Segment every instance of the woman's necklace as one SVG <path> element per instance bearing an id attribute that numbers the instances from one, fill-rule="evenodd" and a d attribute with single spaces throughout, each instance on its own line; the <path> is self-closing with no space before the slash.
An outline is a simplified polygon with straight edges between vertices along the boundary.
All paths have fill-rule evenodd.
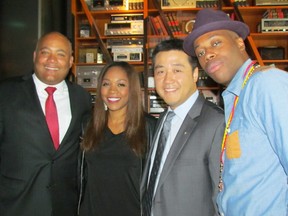
<path id="1" fill-rule="evenodd" d="M 234 116 L 235 111 L 239 98 L 239 96 L 235 96 L 232 109 L 231 110 L 227 123 L 225 128 L 221 146 L 220 165 L 220 171 L 219 182 L 219 186 L 218 184 L 219 191 L 222 191 L 223 187 L 223 182 L 222 175 L 224 167 L 224 163 L 223 158 L 226 146 L 226 142 L 228 133 L 229 132 L 231 123 Z M 249 79 L 254 72 L 255 68 L 256 68 L 255 63 L 257 62 L 253 61 L 247 66 L 247 67 L 243 76 L 244 80 L 243 81 L 241 90 L 242 89 L 243 89 Z"/>

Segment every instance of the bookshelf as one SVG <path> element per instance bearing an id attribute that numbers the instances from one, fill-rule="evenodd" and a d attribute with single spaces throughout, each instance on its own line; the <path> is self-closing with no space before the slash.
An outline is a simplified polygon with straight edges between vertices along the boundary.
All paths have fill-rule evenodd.
<path id="1" fill-rule="evenodd" d="M 80 67 L 84 69 L 95 68 L 98 70 L 108 62 L 115 60 L 115 43 L 129 41 L 138 47 L 134 56 L 135 60 L 129 57 L 129 63 L 133 65 L 138 72 L 142 80 L 144 105 L 148 113 L 150 112 L 151 102 L 150 95 L 155 95 L 155 89 L 151 83 L 153 75 L 151 67 L 151 54 L 155 45 L 161 41 L 172 37 L 185 38 L 189 32 L 193 30 L 193 20 L 195 19 L 196 13 L 204 7 L 210 7 L 222 10 L 236 19 L 245 22 L 249 27 L 251 32 L 246 41 L 246 47 L 252 59 L 256 60 L 262 65 L 267 65 L 274 64 L 275 66 L 288 71 L 288 31 L 283 31 L 259 32 L 258 27 L 264 13 L 268 10 L 277 9 L 288 10 L 288 5 L 272 6 L 265 5 L 261 6 L 255 5 L 253 0 L 237 2 L 232 2 L 228 0 L 218 1 L 206 1 L 188 0 L 184 2 L 175 0 L 136 0 L 110 1 L 114 4 L 118 2 L 122 5 L 106 5 L 109 0 L 72 0 L 72 12 L 74 16 L 74 52 L 75 62 L 72 69 L 77 81 L 82 77 L 76 74 Z M 111 15 L 122 15 L 124 14 L 143 14 L 143 34 L 105 34 L 105 25 L 111 22 Z M 199 89 L 202 93 L 207 95 L 207 99 L 212 100 L 217 103 L 221 103 L 219 99 L 222 87 L 212 82 L 203 72 L 198 82 Z M 281 57 L 270 59 L 262 58 L 263 54 L 263 47 L 280 47 L 283 53 Z M 92 93 L 95 92 L 96 87 L 88 85 L 87 90 Z M 124 47 L 132 48 L 126 44 Z M 119 59 L 123 58 L 119 54 Z M 129 49 L 127 52 L 132 53 Z"/>

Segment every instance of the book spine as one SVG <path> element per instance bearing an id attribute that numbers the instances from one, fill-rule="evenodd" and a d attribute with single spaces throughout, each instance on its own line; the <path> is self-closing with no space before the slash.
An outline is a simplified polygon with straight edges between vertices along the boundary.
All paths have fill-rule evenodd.
<path id="1" fill-rule="evenodd" d="M 175 35 L 176 30 L 173 22 L 172 18 L 169 13 L 166 13 L 165 15 L 168 22 L 168 24 L 173 35 Z"/>
<path id="2" fill-rule="evenodd" d="M 148 19 L 149 25 L 150 23 L 151 30 L 154 35 L 157 35 L 158 33 L 156 29 L 156 27 L 154 23 L 152 22 L 154 22 L 152 16 L 149 16 Z"/>
<path id="3" fill-rule="evenodd" d="M 168 33 L 166 29 L 160 16 L 159 14 L 157 17 L 156 17 L 160 25 L 163 35 L 168 35 Z"/>
<path id="4" fill-rule="evenodd" d="M 172 19 L 176 30 L 175 34 L 178 35 L 182 34 L 181 27 L 180 29 L 179 22 L 175 13 L 171 13 Z"/>

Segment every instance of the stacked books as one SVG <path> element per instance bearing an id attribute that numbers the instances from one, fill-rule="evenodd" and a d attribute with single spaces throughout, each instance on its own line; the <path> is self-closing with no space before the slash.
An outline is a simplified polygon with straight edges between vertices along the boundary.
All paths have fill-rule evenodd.
<path id="1" fill-rule="evenodd" d="M 156 35 L 168 35 L 168 33 L 166 29 L 160 16 L 159 14 L 158 16 L 154 17 L 153 16 L 149 16 L 149 18 L 148 18 L 152 31 L 153 34 Z"/>
<path id="2" fill-rule="evenodd" d="M 152 31 L 152 33 L 155 35 L 168 35 L 168 33 L 167 29 L 166 29 L 162 19 L 161 19 L 160 15 L 156 16 L 149 16 L 149 20 L 148 18 Z M 173 35 L 178 35 L 182 34 L 182 29 L 181 29 L 175 13 L 166 13 L 165 15 L 166 20 L 164 20 L 165 23 L 166 21 Z"/>

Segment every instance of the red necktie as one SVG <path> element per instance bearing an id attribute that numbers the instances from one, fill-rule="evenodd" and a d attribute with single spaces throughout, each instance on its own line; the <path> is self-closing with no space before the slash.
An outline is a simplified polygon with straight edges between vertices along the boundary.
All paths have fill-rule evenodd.
<path id="1" fill-rule="evenodd" d="M 59 148 L 59 128 L 57 111 L 55 102 L 53 97 L 53 93 L 57 90 L 55 87 L 48 87 L 45 89 L 48 94 L 48 97 L 46 101 L 45 107 L 46 119 L 51 136 L 56 150 Z"/>

